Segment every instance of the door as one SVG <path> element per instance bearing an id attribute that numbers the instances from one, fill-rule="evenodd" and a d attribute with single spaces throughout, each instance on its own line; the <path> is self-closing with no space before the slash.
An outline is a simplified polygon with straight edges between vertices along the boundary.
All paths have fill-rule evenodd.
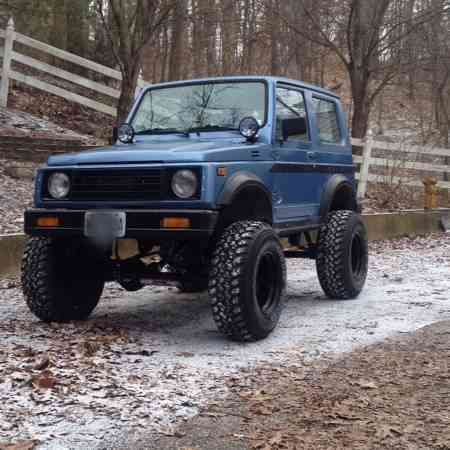
<path id="1" fill-rule="evenodd" d="M 277 85 L 276 90 L 276 104 L 277 140 L 274 153 L 276 161 L 272 169 L 274 173 L 274 206 L 276 221 L 281 222 L 300 220 L 305 217 L 318 216 L 320 197 L 319 180 L 313 169 L 317 159 L 318 155 L 313 148 L 311 137 L 311 126 L 309 118 L 308 109 L 310 94 L 299 88 L 286 85 Z"/>

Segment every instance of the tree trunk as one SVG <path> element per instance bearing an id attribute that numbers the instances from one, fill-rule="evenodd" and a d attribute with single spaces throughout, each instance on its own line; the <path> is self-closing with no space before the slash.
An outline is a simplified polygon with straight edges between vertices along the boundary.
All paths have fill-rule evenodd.
<path id="1" fill-rule="evenodd" d="M 53 0 L 52 17 L 52 22 L 50 34 L 50 44 L 61 49 L 66 50 L 67 44 L 67 31 L 66 4 L 66 0 Z M 57 66 L 66 65 L 66 63 L 62 64 L 56 57 L 50 57 L 50 63 Z"/>
<path id="2" fill-rule="evenodd" d="M 207 39 L 206 60 L 207 68 L 207 72 L 208 76 L 214 76 L 218 75 L 217 60 L 216 56 L 217 46 L 217 41 L 216 37 L 217 25 L 218 20 L 217 13 L 215 9 L 215 0 L 208 0 L 208 10 L 206 16 L 206 29 L 208 30 Z"/>
<path id="3" fill-rule="evenodd" d="M 351 130 L 353 138 L 364 138 L 368 130 L 370 111 L 371 108 L 369 96 L 369 74 L 363 72 L 363 70 L 352 67 L 350 69 L 351 87 L 353 102 L 353 109 L 352 126 Z"/>
<path id="4" fill-rule="evenodd" d="M 182 62 L 183 46 L 185 39 L 185 34 L 184 30 L 186 17 L 186 0 L 176 0 L 175 5 L 173 21 L 171 29 L 171 42 L 169 66 L 168 79 L 170 81 L 178 80 L 182 78 L 181 72 L 183 66 Z"/>
<path id="5" fill-rule="evenodd" d="M 280 62 L 279 47 L 279 9 L 278 0 L 272 0 L 270 8 L 270 25 L 269 23 L 270 31 L 271 51 L 270 70 L 270 74 L 274 76 L 281 74 Z"/>
<path id="6" fill-rule="evenodd" d="M 140 66 L 140 61 L 133 61 L 132 65 L 125 67 L 125 73 L 122 74 L 123 78 L 121 86 L 121 92 L 118 103 L 117 112 L 117 124 L 119 125 L 126 122 L 127 117 L 134 101 L 137 82 L 139 76 Z"/>

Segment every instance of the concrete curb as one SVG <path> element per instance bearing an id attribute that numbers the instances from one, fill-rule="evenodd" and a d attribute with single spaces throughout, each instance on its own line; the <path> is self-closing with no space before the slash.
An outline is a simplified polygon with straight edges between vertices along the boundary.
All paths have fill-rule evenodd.
<path id="1" fill-rule="evenodd" d="M 388 213 L 380 213 L 363 215 L 364 220 L 368 228 L 369 236 L 369 240 L 373 241 L 385 239 L 390 239 L 398 237 L 422 235 L 428 233 L 437 232 L 442 230 L 441 220 L 445 217 L 450 218 L 450 209 L 445 208 L 429 211 L 419 210 L 413 210 Z M 20 265 L 25 239 L 24 235 L 16 234 L 14 235 L 0 235 L 0 277 L 10 275 L 17 275 L 20 270 Z"/>
<path id="2" fill-rule="evenodd" d="M 450 208 L 440 208 L 435 210 L 410 210 L 388 213 L 364 214 L 363 217 L 367 227 L 370 241 L 396 238 L 397 237 L 422 235 L 434 232 L 443 231 L 441 223 L 442 218 L 446 217 L 450 217 Z"/>

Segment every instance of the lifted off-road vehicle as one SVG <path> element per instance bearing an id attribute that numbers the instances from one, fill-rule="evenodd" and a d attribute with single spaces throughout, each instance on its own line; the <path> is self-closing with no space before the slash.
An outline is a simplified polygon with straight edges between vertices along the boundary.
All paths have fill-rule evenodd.
<path id="1" fill-rule="evenodd" d="M 35 208 L 25 212 L 25 231 L 29 236 L 23 259 L 22 282 L 25 299 L 32 312 L 45 322 L 86 319 L 97 305 L 106 281 L 117 281 L 128 291 L 136 291 L 150 282 L 176 283 L 181 291 L 190 292 L 208 290 L 214 319 L 223 334 L 237 341 L 251 341 L 264 338 L 276 327 L 282 309 L 286 283 L 285 257 L 315 258 L 320 283 L 326 295 L 336 299 L 355 298 L 363 288 L 368 268 L 367 234 L 359 214 L 355 193 L 355 172 L 345 117 L 338 97 L 331 92 L 288 79 L 268 77 L 230 77 L 168 83 L 150 86 L 141 93 L 130 113 L 126 124 L 115 130 L 115 145 L 97 150 L 50 157 L 46 166 L 39 170 L 36 177 Z"/>

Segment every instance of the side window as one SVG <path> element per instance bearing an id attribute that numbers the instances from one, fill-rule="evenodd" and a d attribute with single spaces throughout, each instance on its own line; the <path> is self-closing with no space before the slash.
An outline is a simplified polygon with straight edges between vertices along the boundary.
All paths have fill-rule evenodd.
<path id="1" fill-rule="evenodd" d="M 339 143 L 341 139 L 341 135 L 338 122 L 336 104 L 332 101 L 321 99 L 322 98 L 313 97 L 313 107 L 317 123 L 320 142 L 329 143 Z"/>
<path id="2" fill-rule="evenodd" d="M 297 90 L 281 87 L 277 87 L 276 96 L 276 109 L 277 127 L 281 127 L 281 122 L 285 120 L 285 128 L 289 130 L 289 140 L 294 140 L 309 141 L 307 118 L 304 96 L 302 92 Z"/>

